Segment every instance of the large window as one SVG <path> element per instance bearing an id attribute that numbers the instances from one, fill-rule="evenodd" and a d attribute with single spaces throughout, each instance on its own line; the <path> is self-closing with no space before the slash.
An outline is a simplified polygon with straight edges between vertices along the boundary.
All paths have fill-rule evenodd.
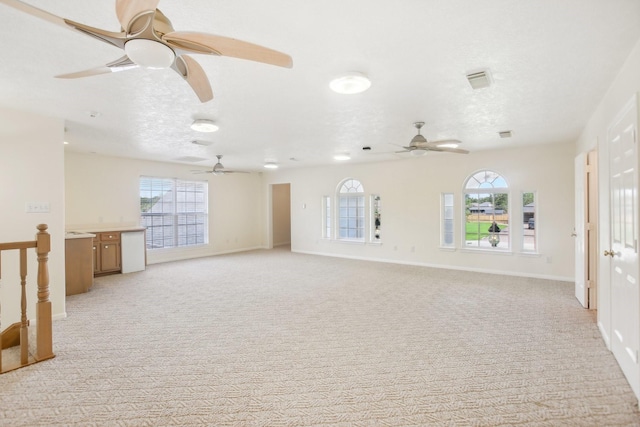
<path id="1" fill-rule="evenodd" d="M 323 210 L 323 218 L 322 237 L 329 240 L 332 236 L 332 219 L 333 219 L 331 211 L 332 208 L 330 196 L 323 196 L 322 200 Z"/>
<path id="2" fill-rule="evenodd" d="M 169 248 L 204 244 L 208 243 L 207 220 L 207 205 L 208 183 L 204 181 L 186 181 L 170 178 L 140 177 L 140 199 L 141 225 L 146 228 L 146 245 L 148 249 Z"/>
<path id="3" fill-rule="evenodd" d="M 338 239 L 364 241 L 365 205 L 364 189 L 362 185 L 358 180 L 352 179 L 347 179 L 340 185 L 338 193 L 338 220 L 339 224 L 338 229 Z"/>
<path id="4" fill-rule="evenodd" d="M 465 187 L 465 246 L 487 249 L 508 249 L 510 244 L 509 231 L 509 209 L 508 186 L 505 179 L 500 175 L 492 171 L 485 170 L 476 173 L 467 179 Z"/>
<path id="5" fill-rule="evenodd" d="M 523 234 L 522 239 L 523 245 L 522 250 L 525 252 L 536 252 L 537 250 L 536 203 L 535 192 L 524 192 L 522 195 L 523 229 Z"/>

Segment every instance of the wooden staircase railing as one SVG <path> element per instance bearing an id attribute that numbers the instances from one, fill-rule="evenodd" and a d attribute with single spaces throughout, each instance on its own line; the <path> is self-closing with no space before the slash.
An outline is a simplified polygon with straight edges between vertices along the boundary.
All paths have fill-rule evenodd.
<path id="1" fill-rule="evenodd" d="M 49 278 L 47 262 L 50 249 L 50 236 L 47 230 L 48 226 L 40 223 L 37 227 L 38 231 L 35 241 L 0 243 L 0 256 L 2 251 L 19 250 L 19 261 L 21 292 L 21 321 L 11 325 L 2 331 L 0 322 L 0 374 L 38 362 L 55 357 L 52 347 L 52 311 L 49 299 Z M 26 283 L 27 269 L 27 252 L 28 248 L 35 248 L 38 262 L 37 281 L 36 324 L 36 353 L 30 357 L 29 353 L 27 307 Z M 2 350 L 20 345 L 20 361 L 4 366 L 2 362 Z M 0 261 L 0 273 L 1 271 L 1 259 Z"/>

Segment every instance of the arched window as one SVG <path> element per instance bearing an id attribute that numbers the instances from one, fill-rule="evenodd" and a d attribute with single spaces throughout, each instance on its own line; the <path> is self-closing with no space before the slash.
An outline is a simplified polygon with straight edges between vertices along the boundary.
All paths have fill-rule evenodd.
<path id="1" fill-rule="evenodd" d="M 340 183 L 337 196 L 338 200 L 338 239 L 364 241 L 365 217 L 365 204 L 364 189 L 361 183 L 355 179 L 349 178 Z"/>
<path id="2" fill-rule="evenodd" d="M 506 180 L 498 173 L 488 170 L 482 170 L 469 177 L 465 184 L 465 247 L 509 249 L 509 211 L 508 188 Z"/>

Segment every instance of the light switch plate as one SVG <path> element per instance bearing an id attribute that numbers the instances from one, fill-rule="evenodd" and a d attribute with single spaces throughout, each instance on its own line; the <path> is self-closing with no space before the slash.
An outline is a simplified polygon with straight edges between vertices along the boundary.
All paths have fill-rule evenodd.
<path id="1" fill-rule="evenodd" d="M 48 202 L 28 202 L 26 203 L 26 207 L 25 209 L 27 213 L 49 213 L 50 211 L 50 203 Z"/>

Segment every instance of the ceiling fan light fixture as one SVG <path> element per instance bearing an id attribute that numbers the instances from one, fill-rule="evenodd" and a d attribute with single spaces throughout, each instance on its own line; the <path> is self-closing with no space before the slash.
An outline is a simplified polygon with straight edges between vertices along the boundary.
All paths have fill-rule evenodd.
<path id="1" fill-rule="evenodd" d="M 352 159 L 349 153 L 338 153 L 333 156 L 334 160 L 340 161 L 344 161 Z"/>
<path id="2" fill-rule="evenodd" d="M 143 39 L 133 39 L 126 42 L 124 49 L 130 60 L 140 67 L 152 69 L 162 69 L 170 67 L 173 63 L 175 59 L 175 53 L 171 48 L 162 43 L 153 40 Z"/>
<path id="3" fill-rule="evenodd" d="M 213 121 L 205 119 L 196 119 L 191 125 L 191 129 L 200 132 L 214 132 L 218 130 L 219 130 L 219 128 Z"/>
<path id="4" fill-rule="evenodd" d="M 265 162 L 264 167 L 264 168 L 271 169 L 277 169 L 279 167 L 277 163 L 273 162 Z"/>
<path id="5" fill-rule="evenodd" d="M 357 94 L 366 91 L 371 86 L 371 82 L 364 74 L 356 72 L 352 72 L 336 78 L 331 81 L 329 85 L 334 92 L 342 94 Z"/>
<path id="6" fill-rule="evenodd" d="M 437 147 L 444 148 L 456 148 L 460 145 L 457 143 L 449 142 L 447 143 L 437 144 Z"/>
<path id="7" fill-rule="evenodd" d="M 410 152 L 412 156 L 418 157 L 423 156 L 427 154 L 427 150 L 418 148 L 419 149 L 414 149 Z"/>

